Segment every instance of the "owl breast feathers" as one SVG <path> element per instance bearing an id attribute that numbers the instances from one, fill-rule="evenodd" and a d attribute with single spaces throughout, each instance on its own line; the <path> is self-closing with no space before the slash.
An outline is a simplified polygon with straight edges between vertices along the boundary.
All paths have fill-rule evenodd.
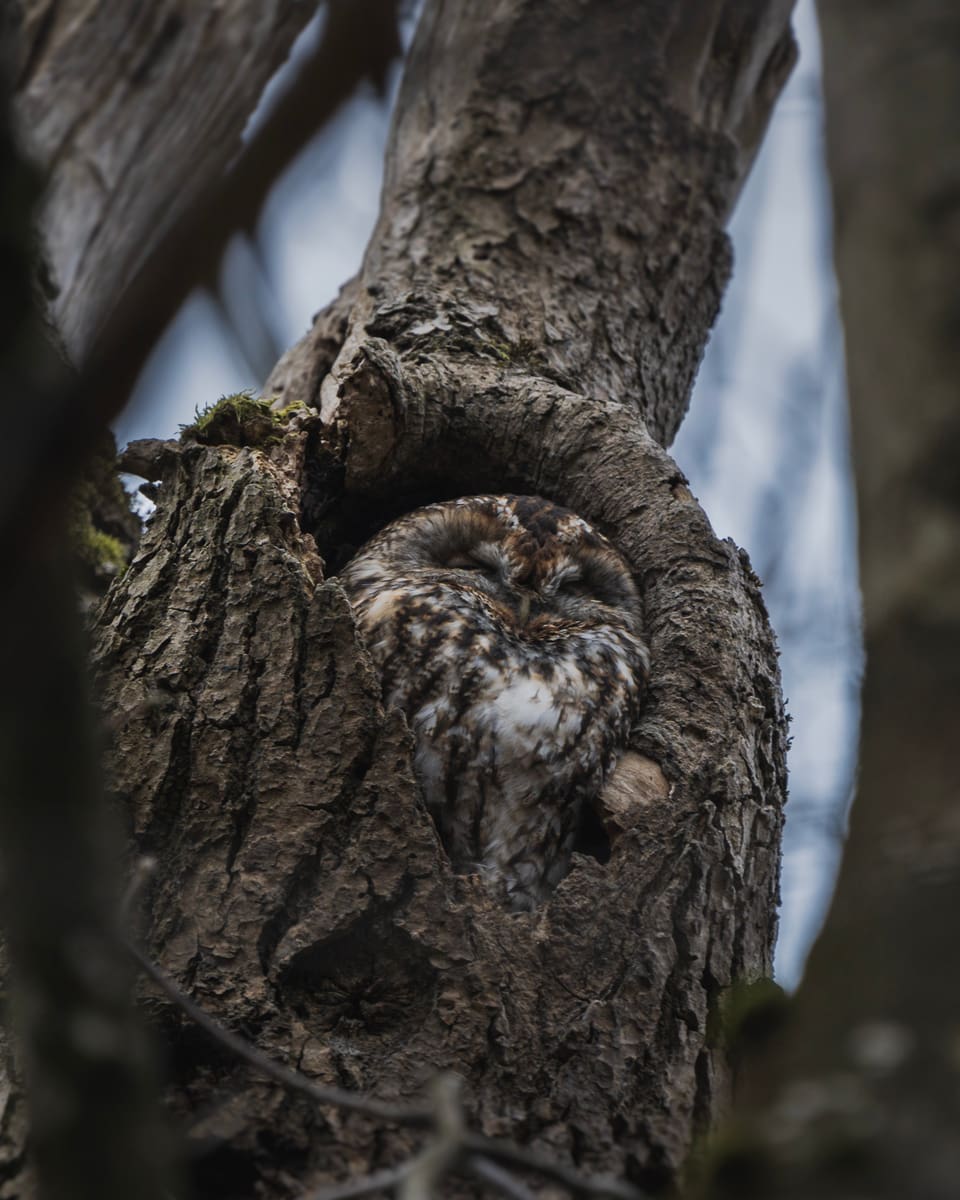
<path id="1" fill-rule="evenodd" d="M 547 898 L 567 871 L 583 805 L 597 796 L 636 719 L 648 666 L 648 652 L 640 636 L 638 594 L 627 563 L 605 538 L 581 517 L 538 497 L 507 496 L 468 497 L 419 509 L 389 524 L 357 553 L 340 575 L 368 649 L 382 675 L 384 702 L 403 710 L 415 737 L 415 766 L 426 798 L 455 871 L 483 874 L 512 910 L 531 909 Z"/>

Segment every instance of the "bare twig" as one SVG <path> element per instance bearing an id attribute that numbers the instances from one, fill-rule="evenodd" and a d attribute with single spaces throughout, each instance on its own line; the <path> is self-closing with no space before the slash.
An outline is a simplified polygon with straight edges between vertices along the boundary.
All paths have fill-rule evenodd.
<path id="1" fill-rule="evenodd" d="M 379 1191 L 391 1191 L 401 1185 L 415 1165 L 417 1160 L 409 1160 L 396 1167 L 385 1169 L 364 1177 L 351 1179 L 307 1195 L 303 1200 L 353 1200 L 357 1197 L 366 1196 Z"/>
<path id="2" fill-rule="evenodd" d="M 431 1200 L 435 1188 L 459 1160 L 466 1130 L 460 1095 L 461 1087 L 459 1078 L 449 1073 L 440 1075 L 432 1082 L 431 1089 L 436 1137 L 413 1163 L 412 1168 L 398 1188 L 398 1200 Z"/>
<path id="3" fill-rule="evenodd" d="M 644 1193 L 630 1183 L 610 1177 L 582 1175 L 574 1169 L 534 1151 L 502 1141 L 488 1139 L 480 1135 L 468 1133 L 464 1138 L 463 1145 L 466 1152 L 485 1157 L 550 1178 L 566 1187 L 575 1195 L 605 1197 L 615 1200 L 642 1200 Z"/>
<path id="4" fill-rule="evenodd" d="M 520 1180 L 516 1178 L 507 1170 L 485 1156 L 475 1155 L 470 1158 L 466 1165 L 470 1173 L 512 1200 L 535 1200 L 534 1193 Z"/>
<path id="5" fill-rule="evenodd" d="M 432 1090 L 437 1137 L 421 1154 L 395 1167 L 332 1186 L 310 1196 L 306 1200 L 348 1200 L 380 1191 L 396 1190 L 398 1200 L 430 1200 L 447 1174 L 459 1167 L 466 1130 L 460 1098 L 460 1081 L 452 1075 L 443 1074 L 434 1081 Z M 513 1200 L 535 1200 L 532 1192 L 509 1172 L 484 1156 L 472 1156 L 465 1165 L 468 1172 Z"/>
<path id="6" fill-rule="evenodd" d="M 421 1167 L 424 1156 L 422 1155 L 397 1166 L 379 1171 L 370 1175 L 352 1179 L 308 1194 L 302 1200 L 351 1200 L 381 1191 L 387 1192 L 402 1188 Z M 473 1156 L 467 1162 L 466 1169 L 477 1178 L 491 1186 L 511 1200 L 535 1200 L 535 1196 L 526 1185 L 503 1168 L 483 1156 Z"/>
<path id="7" fill-rule="evenodd" d="M 358 1112 L 388 1124 L 418 1127 L 430 1126 L 434 1119 L 434 1108 L 386 1103 L 338 1088 L 319 1085 L 298 1072 L 274 1060 L 245 1040 L 226 1029 L 179 989 L 172 979 L 135 945 L 125 939 L 124 946 L 146 975 L 196 1024 L 216 1042 L 269 1078 L 290 1089 L 306 1095 L 318 1103 Z"/>
<path id="8" fill-rule="evenodd" d="M 348 1109 L 388 1124 L 437 1130 L 437 1138 L 419 1156 L 394 1168 L 332 1187 L 312 1196 L 309 1200 L 342 1200 L 396 1187 L 402 1200 L 423 1200 L 433 1194 L 434 1186 L 467 1155 L 469 1171 L 476 1175 L 487 1171 L 486 1181 L 501 1188 L 506 1195 L 526 1198 L 528 1193 L 519 1182 L 493 1165 L 502 1163 L 552 1179 L 577 1196 L 606 1197 L 610 1200 L 643 1200 L 644 1193 L 627 1182 L 608 1177 L 585 1176 L 558 1161 L 522 1147 L 467 1132 L 459 1099 L 459 1081 L 453 1075 L 442 1075 L 436 1080 L 430 1106 L 391 1104 L 334 1087 L 318 1085 L 300 1073 L 281 1064 L 224 1027 L 181 991 L 177 984 L 134 944 L 125 940 L 125 947 L 143 971 L 188 1017 L 220 1045 L 280 1085 L 302 1093 L 318 1103 Z M 498 1175 L 495 1183 L 490 1168 Z"/>

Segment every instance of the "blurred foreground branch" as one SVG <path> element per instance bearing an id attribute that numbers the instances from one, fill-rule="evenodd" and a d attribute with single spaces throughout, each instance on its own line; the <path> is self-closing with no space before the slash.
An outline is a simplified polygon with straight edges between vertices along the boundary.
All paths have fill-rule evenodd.
<path id="1" fill-rule="evenodd" d="M 144 262 L 115 301 L 110 315 L 74 379 L 52 362 L 52 351 L 35 349 L 14 380 L 22 417 L 18 419 L 15 437 L 5 439 L 0 464 L 0 551 L 5 557 L 24 544 L 44 512 L 50 512 L 63 497 L 100 430 L 120 412 L 155 342 L 193 288 L 213 277 L 225 246 L 234 234 L 251 230 L 264 200 L 279 172 L 324 124 L 364 78 L 381 84 L 387 67 L 399 51 L 396 0 L 332 0 L 322 39 L 276 107 L 246 144 L 230 171 L 211 185 L 192 209 L 157 240 Z"/>
<path id="2" fill-rule="evenodd" d="M 159 1200 L 169 1188 L 168 1148 L 155 1099 L 155 1080 L 133 1021 L 129 998 L 130 972 L 116 941 L 115 847 L 107 833 L 86 680 L 86 655 L 65 539 L 47 530 L 39 537 L 28 515 L 15 508 L 4 512 L 5 521 L 31 530 L 16 564 L 6 558 L 0 601 L 0 862 L 3 928 L 11 962 L 11 1006 L 27 1088 L 31 1150 L 44 1200 L 122 1200 L 133 1195 Z M 14 148 L 7 108 L 0 112 L 0 209 L 6 217 L 1 233 L 6 297 L 15 305 L 0 324 L 0 382 L 12 420 L 3 443 L 6 455 L 15 457 L 21 448 L 16 434 L 27 429 L 32 418 L 43 431 L 43 414 L 29 412 L 31 395 L 17 392 L 16 383 L 42 376 L 42 336 L 29 304 L 31 268 L 28 233 L 35 182 Z M 6 1146 L 0 1176 L 6 1195 L 33 1191 L 23 1178 L 26 1163 Z M 2 1081 L 4 1133 L 10 1130 L 10 1110 L 23 1106 L 19 1089 Z M 50 480 L 38 463 L 35 476 L 19 475 L 40 489 Z"/>
<path id="3" fill-rule="evenodd" d="M 764 1178 L 766 1196 L 946 1200 L 957 1195 L 960 1164 L 957 1011 L 960 994 L 960 834 L 956 738 L 960 723 L 960 404 L 960 355 L 956 271 L 960 242 L 960 133 L 960 12 L 953 0 L 921 0 L 909 6 L 877 5 L 868 0 L 835 0 L 821 6 L 829 172 L 836 218 L 835 253 L 846 344 L 858 510 L 866 659 L 858 788 L 836 894 L 811 958 L 779 1056 L 768 1052 L 755 1068 L 756 1102 L 776 1178 Z"/>
<path id="4" fill-rule="evenodd" d="M 12 965 L 12 1008 L 22 1043 L 29 1106 L 30 1142 L 42 1193 L 48 1200 L 169 1195 L 169 1144 L 156 1109 L 155 1083 L 129 1009 L 129 972 L 117 943 L 114 889 L 116 850 L 107 830 L 87 691 L 84 647 L 62 529 L 66 496 L 104 425 L 119 412 L 154 342 L 191 288 L 211 272 L 233 231 L 250 227 L 275 176 L 364 76 L 380 77 L 397 46 L 392 3 L 333 4 L 325 36 L 312 59 L 224 180 L 218 181 L 187 219 L 168 230 L 121 297 L 79 376 L 67 373 L 31 304 L 31 216 L 41 183 L 15 147 L 5 86 L 0 121 L 0 186 L 2 190 L 4 289 L 0 379 L 7 402 L 7 425 L 0 460 L 0 546 L 6 566 L 0 601 L 0 824 L 4 927 Z M 5 1166 L 4 1181 L 18 1180 L 26 1165 L 18 1158 Z"/>
<path id="5" fill-rule="evenodd" d="M 63 547 L 54 542 L 22 562 L 3 590 L 0 608 L 0 839 L 3 877 L 3 923 L 11 960 L 12 1016 L 21 1040 L 29 1106 L 30 1145 L 45 1200 L 127 1200 L 131 1196 L 158 1199 L 169 1192 L 168 1143 L 156 1104 L 156 1082 L 129 1005 L 130 973 L 117 944 L 115 920 L 115 846 L 106 828 L 85 679 L 85 658 L 74 593 Z"/>

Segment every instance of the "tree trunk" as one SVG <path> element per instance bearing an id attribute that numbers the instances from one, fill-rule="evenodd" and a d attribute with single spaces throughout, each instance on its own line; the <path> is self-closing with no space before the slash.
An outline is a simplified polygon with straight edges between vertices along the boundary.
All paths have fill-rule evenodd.
<path id="1" fill-rule="evenodd" d="M 113 735 L 109 775 L 134 848 L 159 862 L 144 904 L 144 934 L 152 953 L 208 1011 L 308 1075 L 390 1099 L 416 1097 L 439 1069 L 460 1072 L 474 1125 L 653 1188 L 673 1182 L 693 1139 L 724 1107 L 731 1077 L 716 1019 L 726 988 L 770 974 L 784 786 L 785 729 L 774 645 L 757 583 L 742 552 L 716 538 L 664 449 L 677 429 L 730 264 L 724 224 L 793 56 L 787 4 L 662 4 L 615 0 L 597 6 L 506 0 L 490 8 L 428 3 L 412 49 L 388 155 L 381 216 L 359 277 L 279 366 L 269 389 L 303 405 L 275 423 L 216 420 L 184 442 L 139 446 L 127 459 L 162 482 L 158 510 L 136 559 L 100 610 L 96 657 L 103 707 Z M 599 806 L 610 856 L 581 854 L 549 903 L 528 915 L 503 912 L 472 876 L 453 875 L 418 791 L 404 719 L 380 706 L 379 683 L 360 645 L 335 571 L 385 519 L 429 499 L 505 490 L 548 496 L 594 521 L 628 557 L 639 583 L 654 671 L 641 724 Z M 202 1196 L 275 1196 L 398 1160 L 414 1135 L 307 1103 L 239 1069 L 146 988 L 143 997 L 171 1047 L 171 1102 L 189 1128 Z"/>

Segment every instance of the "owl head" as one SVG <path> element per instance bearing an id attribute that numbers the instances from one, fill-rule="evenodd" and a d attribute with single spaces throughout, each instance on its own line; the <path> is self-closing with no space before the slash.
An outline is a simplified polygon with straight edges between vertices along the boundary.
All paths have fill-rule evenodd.
<path id="1" fill-rule="evenodd" d="M 402 586 L 416 592 L 422 584 L 472 598 L 512 632 L 529 639 L 556 638 L 566 632 L 611 623 L 639 637 L 639 596 L 627 562 L 611 543 L 581 516 L 536 496 L 481 495 L 434 504 L 409 513 L 391 523 L 362 548 L 343 573 L 342 582 L 355 602 L 380 585 Z"/>

